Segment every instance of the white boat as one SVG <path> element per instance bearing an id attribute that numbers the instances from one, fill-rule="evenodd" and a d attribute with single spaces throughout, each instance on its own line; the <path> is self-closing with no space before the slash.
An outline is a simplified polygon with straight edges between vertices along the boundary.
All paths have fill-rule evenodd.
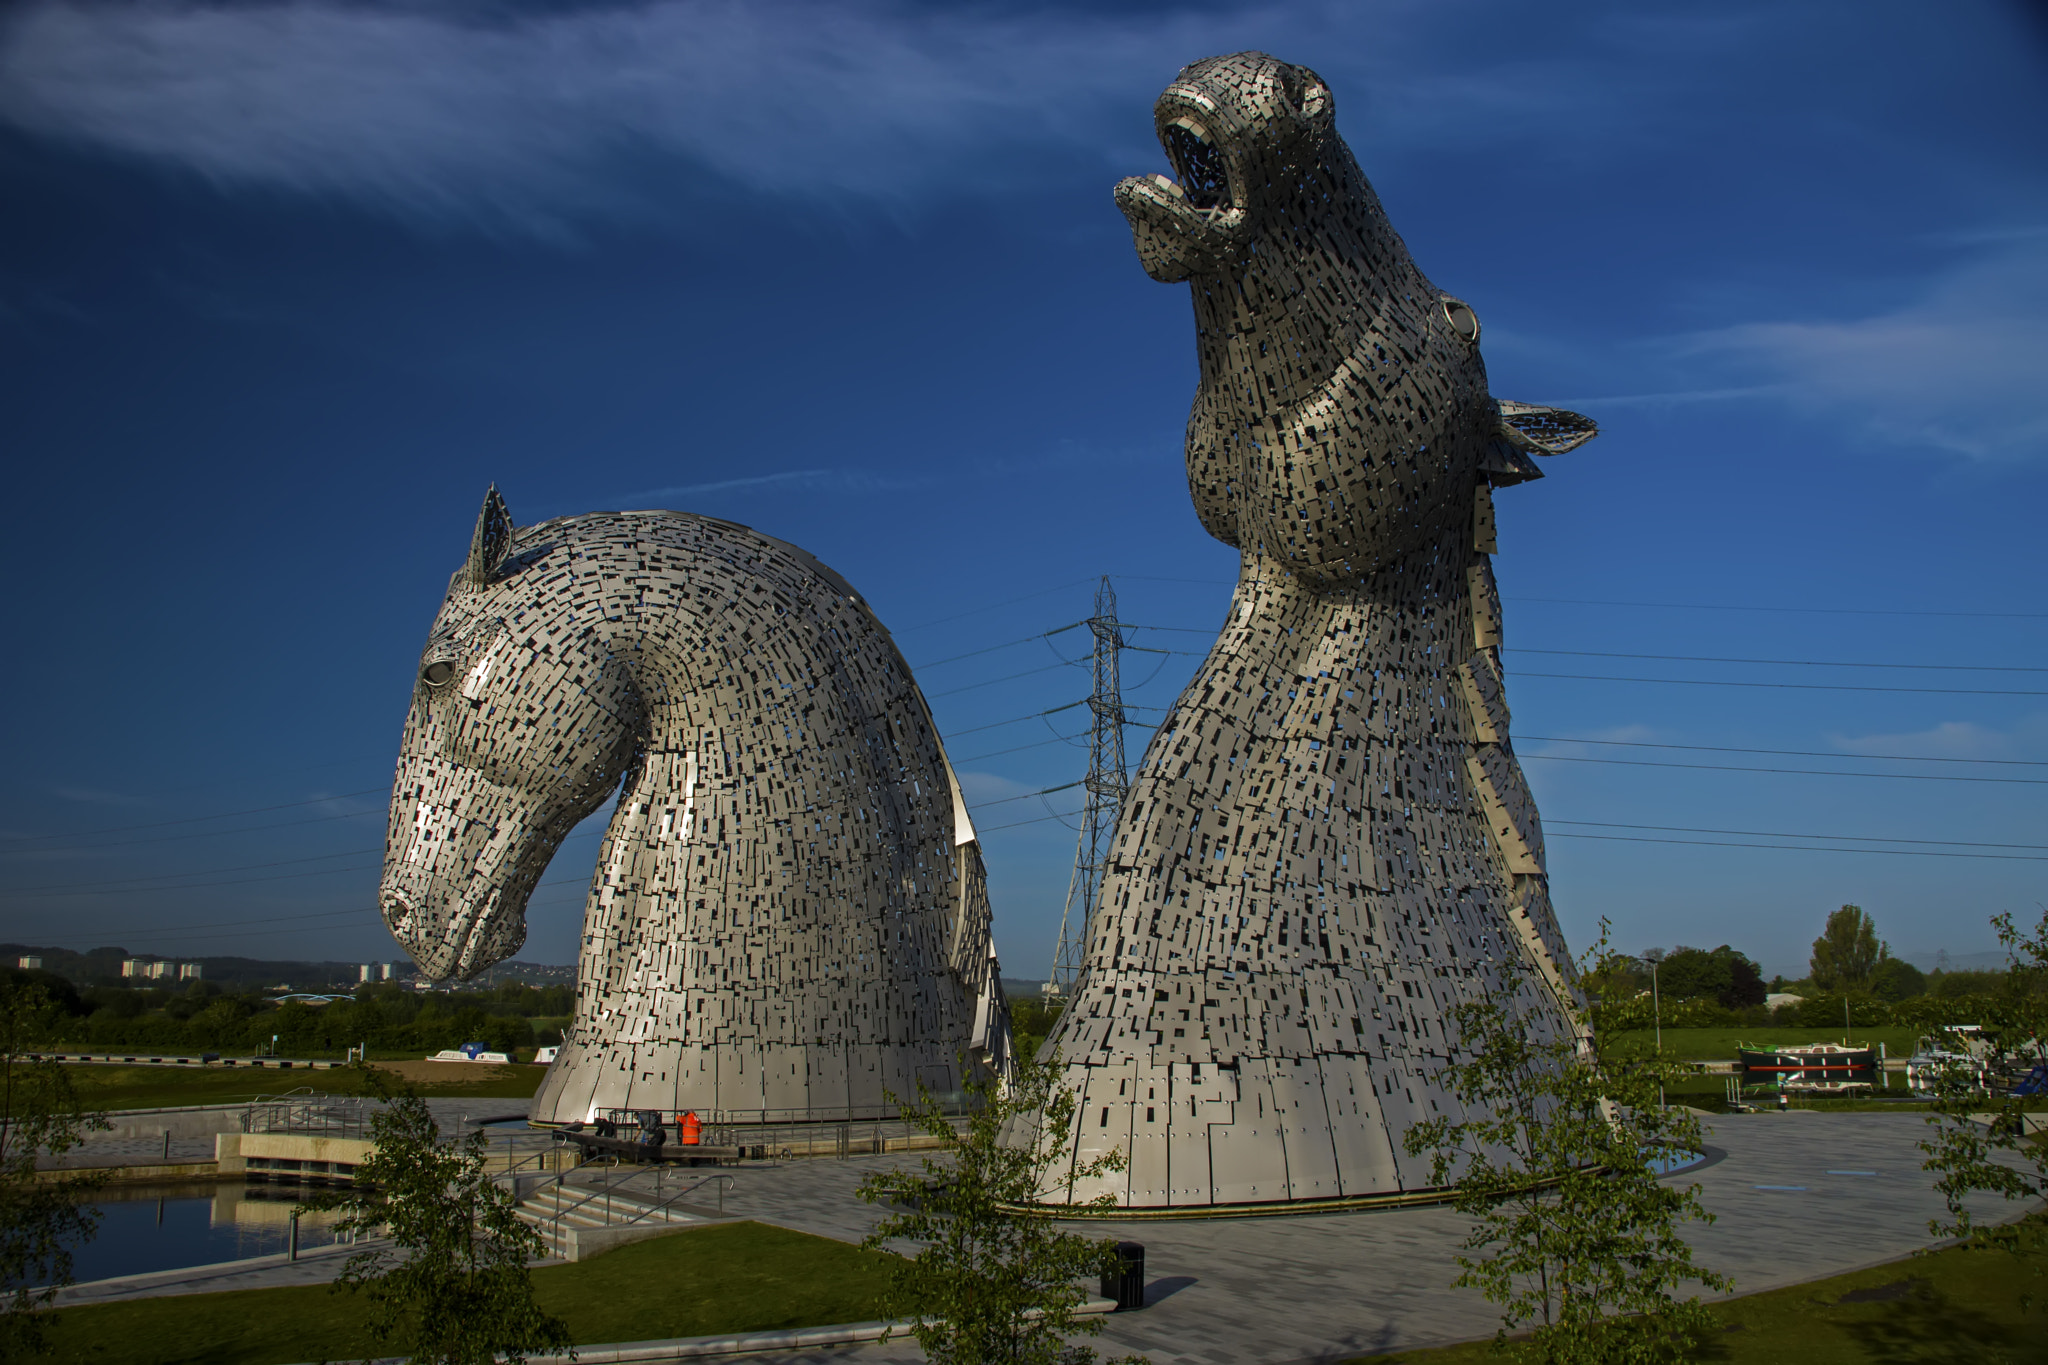
<path id="1" fill-rule="evenodd" d="M 503 1065 L 511 1064 L 515 1058 L 505 1052 L 488 1050 L 485 1044 L 477 1042 L 465 1043 L 460 1049 L 443 1050 L 426 1060 L 442 1062 L 473 1062 Z"/>

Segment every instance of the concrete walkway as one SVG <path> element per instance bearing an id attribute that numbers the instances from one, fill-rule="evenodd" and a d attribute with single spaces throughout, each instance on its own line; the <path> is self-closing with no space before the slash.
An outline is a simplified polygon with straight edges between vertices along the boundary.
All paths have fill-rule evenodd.
<path id="1" fill-rule="evenodd" d="M 1438 1208 L 1303 1217 L 1082 1225 L 1147 1246 L 1148 1309 L 1111 1317 L 1094 1345 L 1106 1355 L 1133 1353 L 1176 1365 L 1283 1365 L 1483 1337 L 1497 1327 L 1497 1312 L 1474 1291 L 1452 1290 L 1453 1256 L 1470 1223 L 1450 1209 Z M 1697 1182 L 1716 1223 L 1690 1233 L 1701 1263 L 1735 1277 L 1738 1293 L 1756 1292 L 1903 1257 L 1928 1243 L 1927 1220 L 1943 1212 L 1915 1145 L 1927 1130 L 1918 1115 L 1794 1113 L 1714 1118 L 1710 1130 L 1710 1164 L 1672 1179 Z M 846 1239 L 872 1225 L 876 1212 L 848 1197 L 861 1174 L 899 1161 L 867 1158 L 742 1175 L 725 1209 L 797 1229 Z M 893 1342 L 873 1346 L 765 1357 L 782 1363 L 843 1361 L 880 1365 L 923 1360 L 913 1343 Z M 1980 1212 L 1996 1218 L 2005 1212 L 1988 1200 Z"/>
<path id="2" fill-rule="evenodd" d="M 1147 1247 L 1147 1310 L 1111 1316 L 1095 1345 L 1107 1355 L 1134 1353 L 1176 1365 L 1282 1365 L 1487 1336 L 1498 1315 L 1476 1292 L 1450 1289 L 1454 1254 L 1470 1223 L 1447 1208 L 1300 1217 L 1080 1224 L 1080 1229 L 1142 1242 Z M 1943 1212 L 1914 1145 L 1927 1131 L 1918 1115 L 1795 1113 L 1716 1117 L 1710 1128 L 1709 1164 L 1671 1179 L 1697 1182 L 1718 1223 L 1691 1231 L 1700 1262 L 1735 1277 L 1738 1293 L 1756 1292 L 1902 1257 L 1928 1243 L 1927 1220 Z M 861 1239 L 882 1214 L 852 1195 L 862 1175 L 915 1163 L 915 1156 L 869 1157 L 741 1166 L 724 1198 L 724 1212 L 841 1240 Z M 279 1258 L 74 1287 L 63 1298 L 70 1302 L 322 1282 L 337 1273 L 348 1249 L 336 1247 L 288 1265 Z M 748 1357 L 760 1361 L 890 1364 L 923 1360 L 913 1342 Z M 1995 1218 L 2008 1212 L 1989 1200 L 1979 1212 Z"/>

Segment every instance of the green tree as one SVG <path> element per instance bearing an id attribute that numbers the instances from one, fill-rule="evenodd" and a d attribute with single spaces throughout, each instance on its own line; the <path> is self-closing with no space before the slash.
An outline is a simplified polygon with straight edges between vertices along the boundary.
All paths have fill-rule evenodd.
<path id="1" fill-rule="evenodd" d="M 1959 1240 L 1968 1249 L 2014 1255 L 2032 1262 L 2036 1279 L 2042 1275 L 2040 1255 L 2048 1246 L 2048 1235 L 2038 1220 L 1980 1221 L 1966 1204 L 1972 1195 L 1994 1195 L 2010 1203 L 2048 1198 L 2048 1146 L 2025 1139 L 2025 1099 L 2009 1093 L 1997 1095 L 1998 1084 L 2048 1061 L 2048 996 L 2048 910 L 2030 934 L 2019 931 L 2008 913 L 1991 919 L 2008 959 L 2004 994 L 1993 999 L 1990 1020 L 1998 1026 L 1981 1036 L 1985 1055 L 1945 1066 L 1935 1080 L 1935 1095 L 1927 1121 L 1934 1131 L 1918 1145 L 1928 1158 L 1922 1168 L 1935 1176 L 1935 1189 L 1944 1196 L 1946 1216 L 1929 1220 L 1931 1235 Z M 1946 1040 L 1930 1039 L 1930 1046 L 1941 1047 Z"/>
<path id="2" fill-rule="evenodd" d="M 1834 992 L 1867 990 L 1878 963 L 1891 955 L 1889 948 L 1878 938 L 1872 918 L 1857 905 L 1845 905 L 1828 916 L 1822 935 L 1813 942 L 1809 971 L 1814 986 L 1821 990 Z"/>
<path id="3" fill-rule="evenodd" d="M 1886 957 L 1879 962 L 1873 970 L 1871 981 L 1871 992 L 1886 1001 L 1894 1003 L 1925 994 L 1927 988 L 1925 975 L 1916 966 L 1895 957 Z"/>
<path id="4" fill-rule="evenodd" d="M 893 1268 L 891 1312 L 917 1314 L 909 1331 L 935 1365 L 1081 1365 L 1096 1358 L 1092 1350 L 1064 1342 L 1066 1334 L 1099 1332 L 1100 1322 L 1078 1320 L 1074 1311 L 1088 1297 L 1076 1279 L 1105 1272 L 1115 1255 L 1115 1239 L 1089 1239 L 1024 1210 L 1050 1190 L 1124 1168 L 1120 1151 L 1074 1167 L 1061 1181 L 1053 1173 L 1065 1160 L 1065 1139 L 1076 1119 L 1076 1093 L 1058 1084 L 1058 1066 L 1026 1061 L 1006 1088 L 982 1079 L 967 1086 L 975 1105 L 965 1135 L 957 1134 L 934 1098 L 924 1090 L 900 1112 L 915 1127 L 953 1143 L 949 1158 L 923 1158 L 920 1168 L 871 1174 L 857 1188 L 861 1199 L 899 1209 L 884 1219 L 861 1245 L 874 1249 L 899 1238 L 924 1244 L 919 1252 Z M 1113 1194 L 1093 1202 L 1113 1207 Z M 1006 1127 L 1017 1130 L 1005 1144 Z"/>
<path id="5" fill-rule="evenodd" d="M 1475 1288 L 1504 1309 L 1495 1348 L 1542 1365 L 1684 1361 L 1715 1323 L 1698 1299 L 1676 1297 L 1686 1281 L 1721 1290 L 1732 1286 L 1726 1277 L 1695 1264 L 1678 1227 L 1687 1220 L 1714 1221 L 1698 1201 L 1699 1186 L 1672 1187 L 1659 1180 L 1661 1165 L 1677 1154 L 1703 1151 L 1703 1135 L 1696 1115 L 1660 1104 L 1660 1087 L 1682 1072 L 1680 1064 L 1602 1038 L 1598 1022 L 1590 1050 L 1571 1037 L 1532 1040 L 1513 1002 L 1543 989 L 1525 968 L 1509 964 L 1498 987 L 1452 1011 L 1463 1060 L 1443 1069 L 1442 1084 L 1461 1102 L 1466 1118 L 1437 1117 L 1409 1128 L 1403 1143 L 1410 1156 L 1431 1155 L 1433 1183 L 1452 1188 L 1455 1207 L 1477 1221 L 1464 1243 L 1455 1286 Z M 1511 1340 L 1509 1333 L 1534 1325 L 1529 1337 Z M 1589 961 L 1600 961 L 1604 937 Z"/>
<path id="6" fill-rule="evenodd" d="M 363 1294 L 370 1302 L 369 1330 L 379 1343 L 395 1344 L 419 1365 L 491 1365 L 501 1359 L 520 1363 L 526 1352 L 563 1350 L 572 1344 L 567 1326 L 539 1308 L 526 1263 L 547 1250 L 536 1232 L 517 1218 L 511 1193 L 486 1173 L 486 1137 L 480 1129 L 452 1144 L 444 1144 L 426 1103 L 410 1090 L 393 1093 L 377 1072 L 366 1077 L 387 1102 L 371 1121 L 375 1151 L 356 1168 L 357 1189 L 316 1197 L 299 1208 L 345 1211 L 335 1229 L 373 1236 L 388 1226 L 391 1247 L 370 1248 L 350 1258 L 335 1288 Z"/>
<path id="7" fill-rule="evenodd" d="M 104 1176 L 79 1175 L 39 1180 L 35 1166 L 39 1155 L 58 1156 L 78 1145 L 88 1132 L 110 1128 L 104 1115 L 84 1110 L 62 1065 L 25 1056 L 48 1043 L 59 1012 L 41 984 L 10 980 L 0 984 L 0 1295 L 0 1359 L 25 1357 L 47 1348 L 45 1325 L 57 1289 L 72 1282 L 71 1244 L 93 1237 L 100 1213 L 83 1200 L 103 1184 Z"/>
<path id="8" fill-rule="evenodd" d="M 1730 1009 L 1762 1004 L 1766 993 L 1759 969 L 1748 957 L 1725 944 L 1710 951 L 1680 946 L 1658 964 L 1658 986 L 1661 997 L 1668 1002 L 1710 998 Z"/>

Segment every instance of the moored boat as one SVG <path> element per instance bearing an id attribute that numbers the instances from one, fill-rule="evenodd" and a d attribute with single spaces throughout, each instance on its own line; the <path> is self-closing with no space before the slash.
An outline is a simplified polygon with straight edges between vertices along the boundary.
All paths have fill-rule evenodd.
<path id="1" fill-rule="evenodd" d="M 1745 1089 L 1763 1087 L 1797 1093 L 1832 1095 L 1869 1092 L 1878 1084 L 1880 1057 L 1875 1048 L 1822 1043 L 1775 1047 L 1738 1045 L 1737 1071 Z"/>

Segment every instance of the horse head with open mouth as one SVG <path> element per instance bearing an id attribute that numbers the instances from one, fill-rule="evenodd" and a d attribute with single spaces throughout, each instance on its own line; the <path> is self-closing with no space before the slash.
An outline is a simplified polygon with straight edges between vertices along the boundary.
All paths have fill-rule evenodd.
<path id="1" fill-rule="evenodd" d="M 1007 1066 L 1008 1034 L 979 845 L 924 699 L 891 639 L 853 588 L 802 550 L 732 523 L 676 512 L 591 513 L 518 530 L 494 488 L 487 496 L 464 564 L 454 575 L 418 666 L 393 794 L 380 899 L 388 926 L 429 979 L 471 978 L 524 944 L 526 901 L 567 834 L 623 785 L 587 899 L 575 1021 L 536 1101 L 535 1118 L 573 1121 L 610 1107 L 775 1113 L 786 1118 L 880 1114 L 887 1094 L 956 1087 L 959 1058 L 999 1072 Z"/>

